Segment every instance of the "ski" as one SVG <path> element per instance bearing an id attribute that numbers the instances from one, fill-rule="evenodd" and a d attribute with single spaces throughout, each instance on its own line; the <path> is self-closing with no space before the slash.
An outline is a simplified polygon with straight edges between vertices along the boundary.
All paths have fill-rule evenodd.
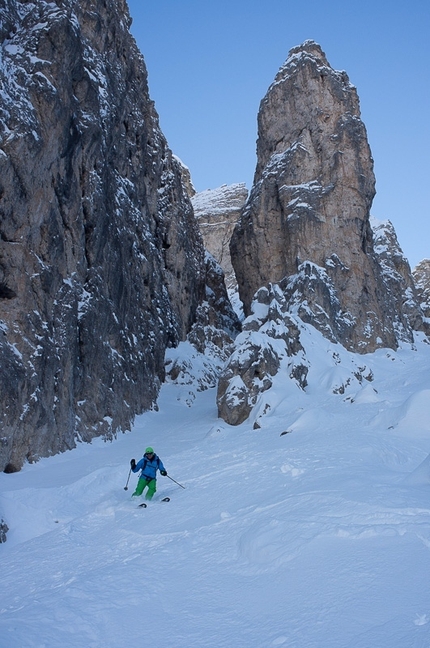
<path id="1" fill-rule="evenodd" d="M 147 503 L 144 502 L 140 504 L 137 506 L 140 508 L 147 508 Z M 164 502 L 169 502 L 170 500 L 170 498 L 168 497 L 166 497 L 159 501 Z"/>

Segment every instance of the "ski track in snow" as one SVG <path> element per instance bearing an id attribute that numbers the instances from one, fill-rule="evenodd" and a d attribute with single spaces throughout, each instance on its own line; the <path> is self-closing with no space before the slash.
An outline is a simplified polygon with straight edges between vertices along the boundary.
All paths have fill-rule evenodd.
<path id="1" fill-rule="evenodd" d="M 149 412 L 137 418 L 133 431 L 108 444 L 99 439 L 25 468 L 19 473 L 0 476 L 0 511 L 10 527 L 7 543 L 1 545 L 0 648 L 91 648 L 154 644 L 159 648 L 429 648 L 430 644 L 430 394 L 430 347 L 420 342 L 416 350 L 381 351 L 364 358 L 376 378 L 373 382 L 355 386 L 354 393 L 332 394 L 336 371 L 324 365 L 324 351 L 318 348 L 310 362 L 314 374 L 308 391 L 274 388 L 271 414 L 260 419 L 261 429 L 254 430 L 250 421 L 234 429 L 217 418 L 214 389 L 196 393 L 192 407 L 188 406 L 190 386 L 163 385 L 158 412 Z M 172 477 L 185 486 L 185 490 L 160 475 L 156 499 L 143 510 L 130 498 L 138 476 L 131 474 L 128 492 L 124 490 L 131 456 L 139 459 L 148 443 L 154 446 Z M 168 504 L 159 502 L 165 496 L 172 498 Z"/>

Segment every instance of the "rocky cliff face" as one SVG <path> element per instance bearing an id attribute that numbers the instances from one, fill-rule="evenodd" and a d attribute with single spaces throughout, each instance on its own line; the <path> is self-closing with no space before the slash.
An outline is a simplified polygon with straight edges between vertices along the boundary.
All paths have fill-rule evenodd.
<path id="1" fill-rule="evenodd" d="M 242 331 L 236 340 L 231 354 L 221 371 L 218 383 L 217 403 L 219 416 L 232 425 L 239 424 L 251 416 L 254 421 L 254 427 L 260 427 L 260 421 L 272 408 L 271 388 L 276 385 L 277 375 L 289 376 L 291 385 L 283 385 L 282 390 L 287 391 L 295 386 L 304 390 L 308 387 L 308 374 L 311 368 L 308 358 L 308 332 L 303 322 L 311 323 L 329 340 L 335 342 L 329 316 L 323 309 L 311 311 L 304 297 L 304 289 L 314 288 L 314 302 L 334 299 L 329 294 L 334 292 L 327 274 L 309 262 L 302 265 L 299 273 L 276 284 L 258 290 L 251 305 L 251 314 L 243 321 Z M 412 280 L 409 265 L 400 248 L 393 226 L 389 221 L 381 222 L 373 218 L 370 221 L 374 243 L 374 252 L 381 270 L 381 293 L 392 302 L 394 330 L 402 334 L 402 323 L 406 319 L 418 328 L 430 333 L 430 319 L 422 318 L 424 313 L 428 318 L 430 297 L 430 261 L 421 262 L 414 272 L 416 288 Z M 373 375 L 363 362 L 354 360 L 355 354 L 341 356 L 336 351 L 328 361 L 335 367 L 342 364 L 343 381 L 333 384 L 333 393 L 343 395 L 354 385 L 373 381 Z M 417 308 L 417 293 L 421 300 L 421 309 Z M 334 308 L 333 317 L 337 314 Z"/>
<path id="2" fill-rule="evenodd" d="M 175 160 L 178 162 L 180 169 L 182 182 L 186 192 L 190 200 L 196 193 L 191 177 L 191 173 L 189 168 L 176 156 L 174 156 Z"/>
<path id="3" fill-rule="evenodd" d="M 216 189 L 196 193 L 192 198 L 192 203 L 195 215 L 201 231 L 206 249 L 216 258 L 224 271 L 227 288 L 231 289 L 236 287 L 236 277 L 232 266 L 230 254 L 230 242 L 233 230 L 240 217 L 248 196 L 248 191 L 244 183 L 239 183 L 232 185 L 224 185 Z"/>
<path id="4" fill-rule="evenodd" d="M 183 185 L 178 162 L 174 159 L 159 128 L 157 115 L 148 94 L 145 64 L 129 32 L 130 18 L 125 0 L 70 0 L 22 2 L 7 0 L 2 6 L 0 80 L 2 89 L 0 115 L 0 467 L 10 471 L 18 469 L 26 458 L 30 460 L 73 447 L 76 437 L 87 440 L 98 434 L 109 435 L 128 428 L 135 414 L 153 405 L 164 374 L 164 350 L 187 336 L 205 293 L 205 262 L 202 241 Z"/>
<path id="5" fill-rule="evenodd" d="M 247 204 L 232 237 L 231 256 L 246 314 L 250 314 L 250 307 L 254 293 L 262 286 L 284 281 L 284 288 L 292 306 L 297 307 L 301 317 L 319 327 L 325 334 L 351 350 L 369 352 L 380 346 L 396 347 L 400 340 L 412 340 L 412 329 L 420 324 L 420 310 L 416 301 L 407 312 L 397 307 L 403 296 L 399 292 L 394 300 L 387 294 L 369 220 L 370 210 L 375 191 L 373 163 L 364 125 L 361 120 L 357 93 L 346 74 L 332 69 L 319 45 L 310 40 L 292 50 L 261 103 L 258 120 L 257 164 L 253 187 Z"/>
<path id="6" fill-rule="evenodd" d="M 395 331 L 399 340 L 405 339 L 404 332 L 405 321 L 411 329 L 417 331 L 425 331 L 424 313 L 420 303 L 419 295 L 410 266 L 399 245 L 394 227 L 390 221 L 379 221 L 372 217 L 370 221 L 374 244 L 374 251 L 381 273 L 381 291 L 384 296 L 384 302 L 390 306 L 390 317 Z"/>
<path id="7" fill-rule="evenodd" d="M 418 294 L 418 296 L 422 310 L 426 319 L 427 332 L 430 333 L 430 259 L 425 259 L 419 263 L 413 271 L 413 276 Z"/>
<path id="8" fill-rule="evenodd" d="M 385 345 L 395 349 L 400 341 L 413 342 L 413 331 L 426 329 L 409 265 L 400 248 L 392 224 L 370 220 L 370 209 L 375 190 L 372 159 L 364 126 L 360 118 L 358 97 L 346 74 L 332 69 L 318 44 L 309 41 L 293 49 L 262 102 L 258 119 L 257 168 L 250 196 L 232 236 L 231 255 L 246 315 L 242 332 L 236 339 L 233 353 L 221 372 L 217 395 L 218 413 L 226 422 L 236 425 L 253 415 L 255 427 L 271 407 L 270 391 L 278 373 L 289 375 L 291 384 L 282 389 L 307 388 L 309 367 L 304 339 L 309 332 L 304 323 L 311 324 L 331 342 L 340 342 L 347 350 L 364 353 Z M 357 365 L 350 354 L 343 384 L 334 385 L 334 393 L 342 394 L 353 382 L 372 381 L 372 375 L 364 364 Z M 341 362 L 339 354 L 333 353 L 333 366 Z"/>
<path id="9" fill-rule="evenodd" d="M 369 211 L 375 189 L 372 162 L 355 90 L 345 74 L 332 70 L 319 46 L 311 41 L 293 50 L 262 103 L 259 118 L 258 162 L 253 190 L 243 211 L 247 191 L 243 185 L 218 189 L 209 198 L 206 191 L 193 199 L 207 245 L 225 268 L 230 286 L 234 282 L 226 250 L 232 226 L 241 213 L 229 248 L 248 318 L 233 347 L 240 325 L 228 301 L 221 268 L 205 250 L 190 200 L 194 192 L 189 172 L 169 150 L 149 96 L 144 62 L 129 32 L 130 18 L 125 0 L 59 0 L 55 2 L 4 0 L 0 24 L 0 468 L 8 472 L 19 469 L 23 463 L 73 447 L 77 438 L 85 440 L 127 429 L 136 414 L 154 405 L 165 370 L 165 351 L 186 338 L 199 353 L 210 351 L 202 365 L 200 388 L 215 386 L 222 365 L 217 397 L 220 415 L 233 425 L 245 420 L 260 401 L 262 415 L 271 400 L 258 401 L 262 392 L 268 392 L 280 367 L 286 368 L 296 388 L 306 388 L 309 368 L 301 338 L 305 321 L 313 324 L 329 338 L 362 352 L 412 339 L 412 331 L 423 323 L 408 265 L 400 251 L 391 225 L 370 226 Z M 177 352 L 167 356 L 168 379 L 187 383 L 187 367 Z"/>

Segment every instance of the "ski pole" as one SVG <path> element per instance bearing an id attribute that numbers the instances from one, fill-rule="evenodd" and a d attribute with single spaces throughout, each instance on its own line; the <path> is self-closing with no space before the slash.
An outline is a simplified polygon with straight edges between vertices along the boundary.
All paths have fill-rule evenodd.
<path id="1" fill-rule="evenodd" d="M 128 485 L 131 473 L 131 467 L 130 469 L 127 480 L 126 484 L 124 488 L 124 490 L 128 491 Z"/>
<path id="2" fill-rule="evenodd" d="M 172 478 L 167 474 L 166 476 L 179 486 L 184 489 L 185 489 L 185 486 L 182 485 Z"/>

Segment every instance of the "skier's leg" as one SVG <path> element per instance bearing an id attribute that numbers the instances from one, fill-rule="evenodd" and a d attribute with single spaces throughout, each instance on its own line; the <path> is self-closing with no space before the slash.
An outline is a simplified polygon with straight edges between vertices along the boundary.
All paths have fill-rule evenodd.
<path id="1" fill-rule="evenodd" d="M 135 491 L 132 496 L 133 497 L 142 495 L 143 491 L 147 484 L 146 480 L 141 478 L 140 478 L 137 483 Z"/>
<path id="2" fill-rule="evenodd" d="M 152 480 L 148 482 L 148 490 L 145 497 L 146 500 L 151 500 L 156 491 L 156 479 L 152 479 Z"/>

